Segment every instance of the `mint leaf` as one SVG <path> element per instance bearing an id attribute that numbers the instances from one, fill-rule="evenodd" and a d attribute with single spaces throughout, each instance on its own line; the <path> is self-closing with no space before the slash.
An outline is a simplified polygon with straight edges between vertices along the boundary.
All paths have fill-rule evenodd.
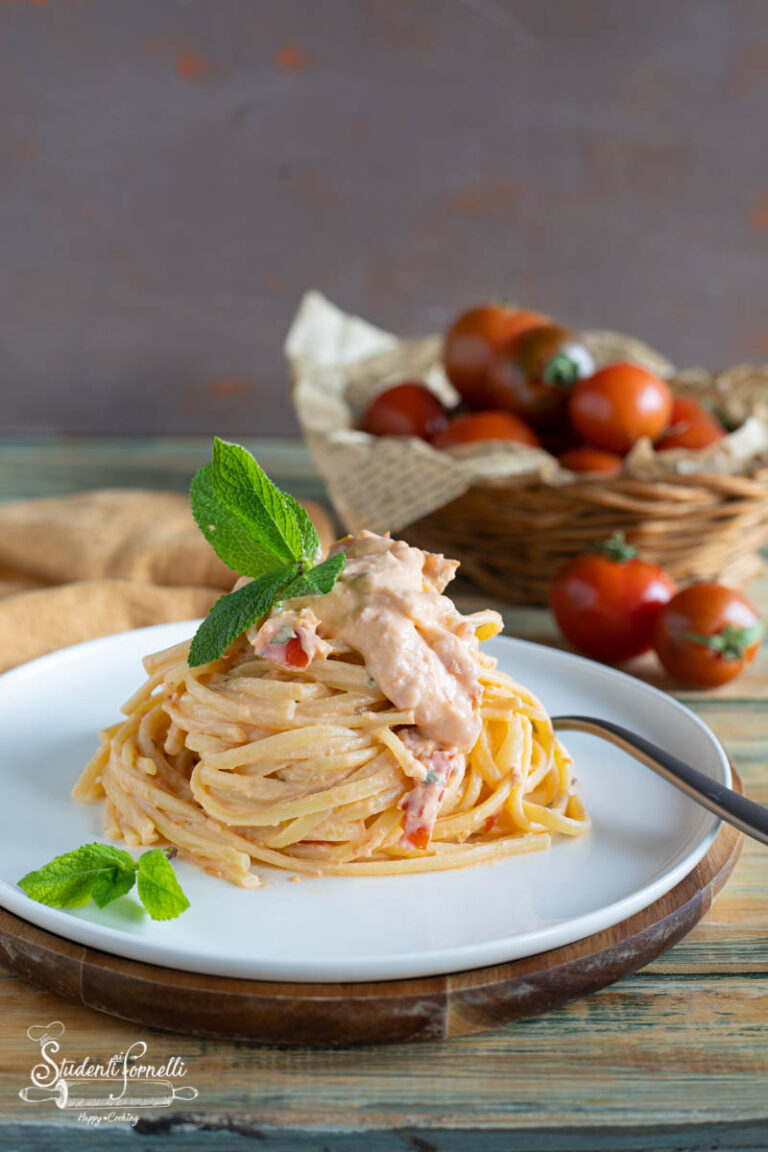
<path id="1" fill-rule="evenodd" d="M 305 563 L 314 563 L 320 548 L 320 539 L 314 524 L 306 511 L 300 503 L 287 493 L 281 493 L 286 504 L 286 508 L 293 512 L 300 532 L 302 552 L 301 558 Z"/>
<path id="2" fill-rule="evenodd" d="M 189 903 L 163 850 L 158 848 L 144 853 L 138 860 L 137 876 L 138 894 L 148 913 L 155 920 L 166 920 L 175 918 L 189 907 Z"/>
<path id="3" fill-rule="evenodd" d="M 209 462 L 194 475 L 190 488 L 190 502 L 195 521 L 203 534 L 221 560 L 234 571 L 243 575 L 258 577 L 280 565 L 281 560 L 253 534 L 250 524 L 227 506 L 215 493 L 212 475 L 212 464 Z"/>
<path id="4" fill-rule="evenodd" d="M 293 564 L 276 569 L 245 585 L 236 591 L 224 595 L 218 599 L 196 632 L 189 651 L 188 662 L 192 668 L 219 659 L 236 638 L 268 612 L 284 585 L 288 584 L 298 571 L 298 564 Z"/>
<path id="5" fill-rule="evenodd" d="M 136 866 L 129 853 L 105 844 L 91 843 L 59 856 L 38 870 L 28 873 L 18 883 L 26 894 L 38 902 L 57 908 L 69 907 L 73 908 L 82 907 L 98 895 L 97 903 L 102 906 L 131 889 Z"/>
<path id="6" fill-rule="evenodd" d="M 117 869 L 110 875 L 105 874 L 98 879 L 93 887 L 92 898 L 99 908 L 103 908 L 110 903 L 126 894 L 132 889 L 135 882 L 135 863 L 131 858 L 131 868 Z"/>
<path id="7" fill-rule="evenodd" d="M 345 555 L 340 553 L 324 561 L 317 566 L 295 576 L 282 590 L 280 598 L 284 600 L 313 595 L 323 595 L 329 593 L 344 567 Z"/>
<path id="8" fill-rule="evenodd" d="M 297 505 L 274 485 L 247 450 L 240 446 L 216 438 L 213 443 L 212 480 L 215 493 L 219 500 L 246 525 L 255 539 L 283 563 L 304 560 L 305 535 L 300 526 L 294 509 Z"/>

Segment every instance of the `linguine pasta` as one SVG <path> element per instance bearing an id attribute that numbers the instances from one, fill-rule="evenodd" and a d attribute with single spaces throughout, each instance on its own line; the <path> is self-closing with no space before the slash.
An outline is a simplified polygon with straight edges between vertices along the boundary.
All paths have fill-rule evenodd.
<path id="1" fill-rule="evenodd" d="M 82 800 L 103 799 L 106 835 L 136 845 L 167 843 L 203 869 L 244 887 L 260 885 L 254 865 L 269 864 L 300 874 L 380 875 L 454 868 L 548 847 L 552 834 L 578 835 L 590 825 L 583 804 L 574 790 L 570 760 L 540 703 L 481 652 L 476 634 L 499 630 L 495 612 L 462 617 L 440 589 L 448 577 L 446 563 L 399 542 L 365 533 L 340 545 L 348 556 L 344 573 L 330 595 L 285 603 L 214 663 L 191 668 L 187 642 L 146 658 L 147 683 L 124 705 L 125 719 L 101 733 L 101 746 L 79 779 L 73 795 Z M 434 653 L 446 675 L 441 686 L 430 660 Z M 464 663 L 445 638 L 449 633 L 462 647 Z M 450 722 L 452 742 L 438 739 Z M 387 645 L 400 643 L 402 651 L 387 656 Z"/>

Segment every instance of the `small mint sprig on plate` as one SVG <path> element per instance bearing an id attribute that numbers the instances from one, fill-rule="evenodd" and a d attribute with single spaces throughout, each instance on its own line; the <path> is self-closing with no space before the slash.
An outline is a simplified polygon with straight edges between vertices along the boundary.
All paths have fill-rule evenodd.
<path id="1" fill-rule="evenodd" d="M 177 850 L 150 849 L 135 861 L 126 850 L 94 841 L 55 858 L 38 870 L 29 872 L 18 883 L 22 890 L 34 900 L 55 908 L 77 908 L 85 906 L 92 900 L 101 908 L 129 892 L 136 882 L 140 900 L 153 920 L 174 919 L 189 907 L 189 901 L 182 890 L 168 857 Z"/>
<path id="2" fill-rule="evenodd" d="M 294 498 L 276 487 L 245 448 L 215 437 L 212 460 L 197 472 L 189 489 L 192 512 L 200 529 L 224 564 L 240 574 L 252 578 L 250 583 L 219 598 L 194 636 L 188 658 L 191 667 L 207 664 L 221 657 L 234 640 L 269 612 L 276 601 L 330 592 L 344 566 L 345 556 L 341 553 L 316 565 L 320 547 L 319 536 L 306 511 Z"/>

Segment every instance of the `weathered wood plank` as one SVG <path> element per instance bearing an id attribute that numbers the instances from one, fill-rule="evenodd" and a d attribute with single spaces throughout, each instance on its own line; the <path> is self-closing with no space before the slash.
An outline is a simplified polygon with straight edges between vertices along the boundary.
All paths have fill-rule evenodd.
<path id="1" fill-rule="evenodd" d="M 479 1129 L 734 1122 L 767 1118 L 765 1085 L 768 1074 L 768 993 L 762 980 L 741 976 L 718 979 L 675 979 L 644 973 L 545 1017 L 448 1043 L 358 1050 L 288 1050 L 183 1038 L 141 1030 L 117 1020 L 110 1020 L 37 990 L 19 1004 L 12 983 L 0 984 L 5 1039 L 0 1091 L 10 1103 L 27 1077 L 33 1053 L 25 1032 L 30 1023 L 60 1019 L 66 1024 L 66 1050 L 103 1058 L 143 1037 L 159 1060 L 181 1053 L 189 1069 L 186 1081 L 200 1089 L 196 1106 L 179 1111 L 247 1116 L 251 1124 L 305 1128 L 330 1125 L 357 1130 L 432 1125 L 437 1128 L 470 1125 Z M 50 1106 L 19 1103 L 12 1111 L 14 1119 L 50 1119 Z M 77 1123 L 76 1118 L 63 1114 L 64 1123 Z"/>
<path id="2" fill-rule="evenodd" d="M 716 1148 L 720 1152 L 765 1152 L 766 1128 L 762 1121 L 723 1125 L 691 1124 L 625 1128 L 548 1128 L 484 1130 L 468 1124 L 454 1129 L 410 1126 L 398 1129 L 368 1129 L 363 1133 L 325 1126 L 309 1130 L 292 1127 L 275 1128 L 223 1113 L 218 1115 L 206 1114 L 199 1126 L 184 1113 L 140 1122 L 135 1129 L 140 1138 L 142 1152 L 155 1152 L 171 1147 L 177 1152 L 219 1152 L 250 1152 L 256 1142 L 261 1152 L 361 1152 L 428 1152 L 593 1152 L 597 1149 L 616 1152 L 706 1152 Z M 1 1147 L 16 1150 L 34 1147 L 35 1152 L 80 1152 L 80 1148 L 95 1148 L 102 1152 L 116 1152 L 135 1145 L 136 1139 L 123 1128 L 90 1131 L 60 1124 L 9 1124 Z"/>
<path id="3" fill-rule="evenodd" d="M 23 499 L 108 487 L 139 487 L 186 492 L 194 471 L 210 457 L 211 436 L 192 437 L 133 438 L 117 437 L 0 437 L 0 500 Z M 301 497 L 323 497 L 323 487 L 306 448 L 300 440 L 246 438 L 242 440 L 277 482 Z"/>

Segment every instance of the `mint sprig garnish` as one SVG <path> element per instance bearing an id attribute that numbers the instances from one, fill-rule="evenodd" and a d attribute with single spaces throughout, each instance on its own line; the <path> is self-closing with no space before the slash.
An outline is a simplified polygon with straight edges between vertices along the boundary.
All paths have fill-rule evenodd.
<path id="1" fill-rule="evenodd" d="M 28 873 L 18 882 L 20 887 L 31 899 L 55 908 L 77 908 L 85 906 L 92 900 L 101 908 L 129 892 L 138 878 L 138 895 L 149 915 L 156 920 L 175 918 L 190 905 L 179 884 L 165 850 L 152 848 L 135 861 L 127 851 L 103 843 L 93 842 L 56 857 L 40 869 Z M 175 848 L 168 853 L 175 855 Z"/>
<path id="2" fill-rule="evenodd" d="M 251 577 L 253 582 L 218 599 L 192 640 L 188 659 L 191 667 L 199 666 L 219 659 L 235 639 L 263 617 L 279 600 L 329 593 L 344 565 L 343 553 L 315 565 L 320 547 L 318 534 L 308 514 L 294 498 L 278 489 L 244 447 L 215 438 L 212 460 L 196 473 L 190 488 L 190 502 L 196 522 L 219 557 L 238 574 Z"/>

